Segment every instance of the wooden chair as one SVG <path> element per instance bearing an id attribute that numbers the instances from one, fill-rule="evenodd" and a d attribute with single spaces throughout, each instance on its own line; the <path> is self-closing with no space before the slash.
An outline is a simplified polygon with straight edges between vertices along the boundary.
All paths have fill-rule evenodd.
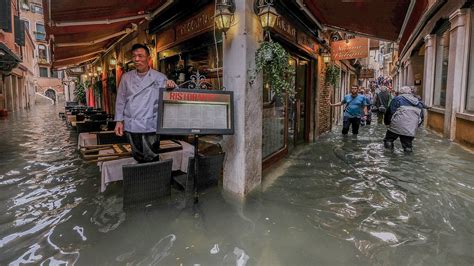
<path id="1" fill-rule="evenodd" d="M 124 192 L 123 201 L 123 206 L 125 210 L 138 205 L 145 205 L 155 201 L 162 197 L 171 195 L 171 184 L 172 160 L 166 160 L 155 162 L 130 165 L 125 165 L 122 167 L 123 171 L 123 188 Z"/>

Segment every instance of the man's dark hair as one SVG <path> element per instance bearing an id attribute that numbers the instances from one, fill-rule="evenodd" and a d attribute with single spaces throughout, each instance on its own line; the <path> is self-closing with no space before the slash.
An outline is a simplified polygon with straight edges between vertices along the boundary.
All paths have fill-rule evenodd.
<path id="1" fill-rule="evenodd" d="M 131 52 L 132 52 L 138 49 L 143 49 L 145 50 L 147 55 L 149 56 L 150 54 L 149 48 L 146 45 L 138 43 L 136 45 L 135 43 L 132 47 Z"/>

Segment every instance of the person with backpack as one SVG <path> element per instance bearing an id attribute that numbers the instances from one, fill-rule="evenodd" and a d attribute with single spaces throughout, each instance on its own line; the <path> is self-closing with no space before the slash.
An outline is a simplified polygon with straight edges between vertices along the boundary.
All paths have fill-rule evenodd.
<path id="1" fill-rule="evenodd" d="M 346 105 L 344 109 L 343 124 L 342 134 L 347 135 L 350 127 L 352 126 L 352 131 L 353 135 L 357 135 L 361 122 L 361 117 L 367 117 L 368 112 L 367 107 L 369 104 L 366 97 L 362 94 L 358 94 L 359 89 L 358 86 L 351 86 L 351 94 L 344 96 L 341 102 L 333 104 L 329 103 L 330 106 L 341 106 L 344 104 Z"/>
<path id="2" fill-rule="evenodd" d="M 399 136 L 403 148 L 406 153 L 411 153 L 413 147 L 412 143 L 416 134 L 417 128 L 423 123 L 424 115 L 423 110 L 425 106 L 418 98 L 413 95 L 410 87 L 404 86 L 399 91 L 399 95 L 393 98 L 385 115 L 385 125 L 387 125 L 387 131 L 384 140 L 384 147 L 388 149 L 394 149 L 394 142 Z"/>
<path id="3" fill-rule="evenodd" d="M 392 97 L 386 86 L 381 86 L 380 90 L 381 91 L 376 94 L 375 99 L 375 108 L 372 110 L 377 112 L 377 122 L 378 124 L 382 124 L 384 120 L 384 116 L 392 98 Z"/>

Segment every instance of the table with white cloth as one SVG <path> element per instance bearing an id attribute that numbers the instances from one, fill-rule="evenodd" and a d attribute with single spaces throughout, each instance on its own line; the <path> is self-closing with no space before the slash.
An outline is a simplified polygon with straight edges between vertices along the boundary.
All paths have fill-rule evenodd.
<path id="1" fill-rule="evenodd" d="M 120 159 L 108 161 L 98 162 L 98 165 L 101 172 L 101 192 L 104 192 L 109 182 L 123 180 L 122 166 L 125 165 L 137 164 L 137 162 L 134 158 L 129 157 Z M 173 159 L 172 167 L 172 171 L 176 171 L 179 170 L 186 173 L 187 171 L 189 158 L 194 156 L 194 147 L 190 144 L 183 141 L 179 141 L 183 149 L 179 150 L 161 153 L 159 155 L 161 160 Z M 98 154 L 109 154 L 114 152 L 110 149 L 108 150 L 101 150 Z"/>

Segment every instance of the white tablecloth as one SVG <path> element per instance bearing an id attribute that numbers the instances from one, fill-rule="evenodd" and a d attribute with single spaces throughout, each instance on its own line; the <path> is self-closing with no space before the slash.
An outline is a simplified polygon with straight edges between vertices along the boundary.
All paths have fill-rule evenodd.
<path id="1" fill-rule="evenodd" d="M 125 165 L 137 164 L 136 160 L 130 157 L 109 161 L 101 162 L 97 163 L 101 172 L 101 192 L 104 192 L 109 182 L 123 180 L 122 166 Z M 189 158 L 194 156 L 194 147 L 190 144 L 183 141 L 179 141 L 182 146 L 182 150 L 174 151 L 160 154 L 160 160 L 166 160 L 171 159 L 173 160 L 172 169 L 174 171 L 180 170 L 184 172 L 187 172 Z M 113 153 L 113 150 L 102 150 L 99 154 Z"/>
<path id="2" fill-rule="evenodd" d="M 80 133 L 78 137 L 78 148 L 79 150 L 82 146 L 97 145 L 97 138 L 96 134 L 92 134 L 87 132 L 82 132 L 84 133 Z"/>

